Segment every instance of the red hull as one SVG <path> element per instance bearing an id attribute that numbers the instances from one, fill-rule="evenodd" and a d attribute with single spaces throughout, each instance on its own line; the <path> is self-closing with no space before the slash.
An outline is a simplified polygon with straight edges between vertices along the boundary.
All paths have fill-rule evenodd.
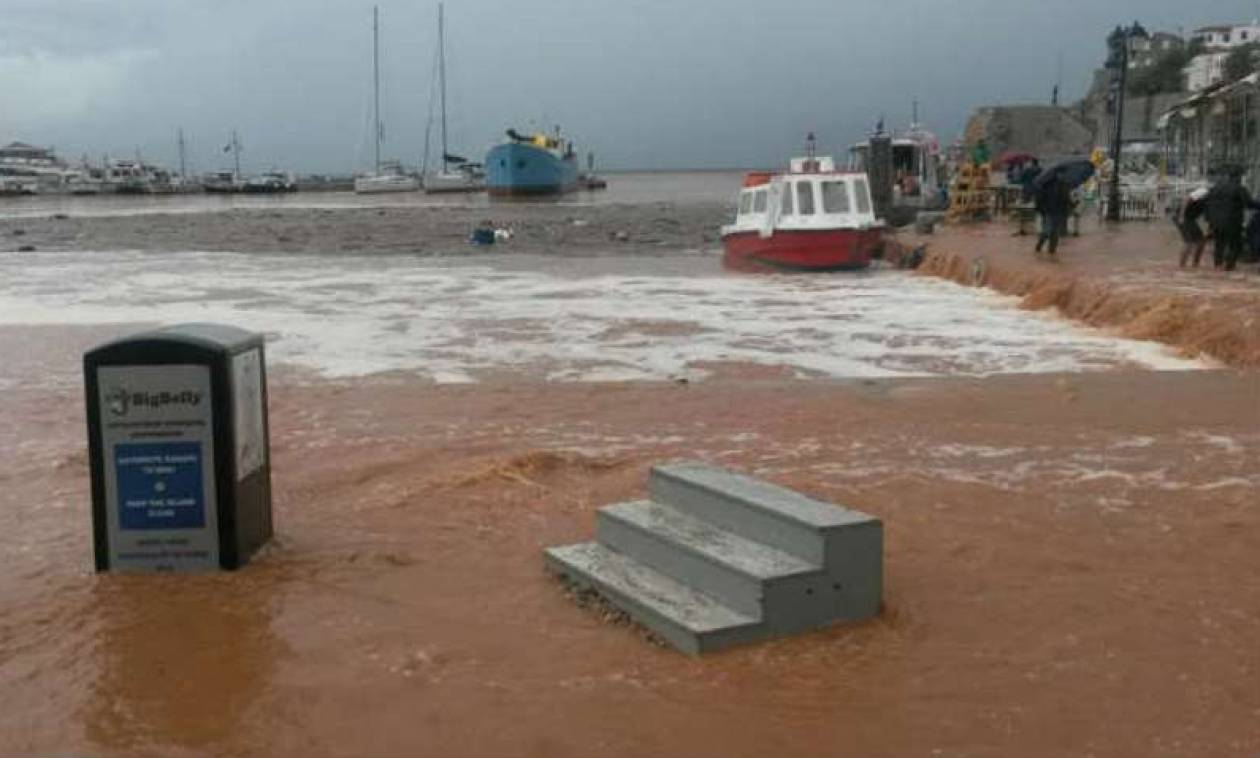
<path id="1" fill-rule="evenodd" d="M 735 270 L 752 271 L 779 270 L 810 271 L 860 270 L 867 268 L 882 238 L 882 230 L 874 229 L 776 230 L 771 237 L 764 238 L 754 231 L 729 234 L 723 237 L 725 267 Z"/>

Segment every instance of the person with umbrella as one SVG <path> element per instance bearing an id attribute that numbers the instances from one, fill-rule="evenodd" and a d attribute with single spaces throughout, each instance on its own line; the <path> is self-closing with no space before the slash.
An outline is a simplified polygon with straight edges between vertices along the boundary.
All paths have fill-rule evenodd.
<path id="1" fill-rule="evenodd" d="M 1094 170 L 1093 164 L 1086 160 L 1075 160 L 1058 164 L 1043 172 L 1032 184 L 1036 209 L 1041 216 L 1041 231 L 1035 250 L 1040 253 L 1043 246 L 1049 243 L 1048 251 L 1051 256 L 1056 256 L 1060 237 L 1067 226 L 1067 221 L 1074 205 L 1072 191 L 1090 178 Z"/>
<path id="2" fill-rule="evenodd" d="M 1068 216 L 1072 208 L 1071 190 L 1066 182 L 1057 175 L 1052 175 L 1050 179 L 1038 186 L 1035 197 L 1035 208 L 1041 216 L 1041 227 L 1035 250 L 1039 254 L 1048 241 L 1048 252 L 1051 257 L 1056 256 L 1060 237 L 1066 226 Z"/>

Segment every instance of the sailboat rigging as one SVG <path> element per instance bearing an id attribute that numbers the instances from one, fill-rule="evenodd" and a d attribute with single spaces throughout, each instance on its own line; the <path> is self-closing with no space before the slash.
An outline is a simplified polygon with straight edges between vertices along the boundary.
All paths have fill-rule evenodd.
<path id="1" fill-rule="evenodd" d="M 413 191 L 418 190 L 420 184 L 416 177 L 406 174 L 397 161 L 381 161 L 381 144 L 383 136 L 383 129 L 380 117 L 380 72 L 379 49 L 379 7 L 373 6 L 373 57 L 374 131 L 374 170 L 370 173 L 356 177 L 354 185 L 355 193 L 371 193 Z"/>
<path id="2" fill-rule="evenodd" d="M 433 173 L 426 173 L 424 177 L 424 188 L 427 193 L 481 191 L 484 187 L 484 172 L 480 164 L 471 162 L 460 156 L 451 154 L 449 150 L 448 134 L 445 38 L 444 3 L 438 3 L 438 61 L 441 149 L 441 170 Z M 426 155 L 428 144 L 428 136 L 426 132 Z"/>

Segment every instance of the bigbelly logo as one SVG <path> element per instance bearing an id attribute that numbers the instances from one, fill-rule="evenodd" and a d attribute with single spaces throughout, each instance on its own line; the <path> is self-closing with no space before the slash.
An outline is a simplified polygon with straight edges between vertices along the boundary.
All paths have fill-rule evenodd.
<path id="1" fill-rule="evenodd" d="M 126 416 L 133 408 L 145 408 L 155 411 L 168 406 L 178 406 L 197 407 L 202 400 L 202 393 L 194 390 L 147 392 L 134 392 L 121 387 L 108 393 L 105 398 L 107 406 L 111 414 L 119 417 Z"/>
<path id="2" fill-rule="evenodd" d="M 128 413 L 130 406 L 129 395 L 126 390 L 119 388 L 107 394 L 106 399 L 107 406 L 111 414 L 115 416 L 124 416 Z"/>

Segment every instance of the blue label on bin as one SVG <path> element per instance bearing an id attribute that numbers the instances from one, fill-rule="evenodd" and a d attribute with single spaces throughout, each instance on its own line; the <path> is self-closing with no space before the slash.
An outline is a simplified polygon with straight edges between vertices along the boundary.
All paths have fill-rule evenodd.
<path id="1" fill-rule="evenodd" d="M 205 524 L 201 442 L 169 442 L 165 443 L 117 444 L 113 449 L 119 509 L 119 526 L 126 530 L 203 528 Z"/>

